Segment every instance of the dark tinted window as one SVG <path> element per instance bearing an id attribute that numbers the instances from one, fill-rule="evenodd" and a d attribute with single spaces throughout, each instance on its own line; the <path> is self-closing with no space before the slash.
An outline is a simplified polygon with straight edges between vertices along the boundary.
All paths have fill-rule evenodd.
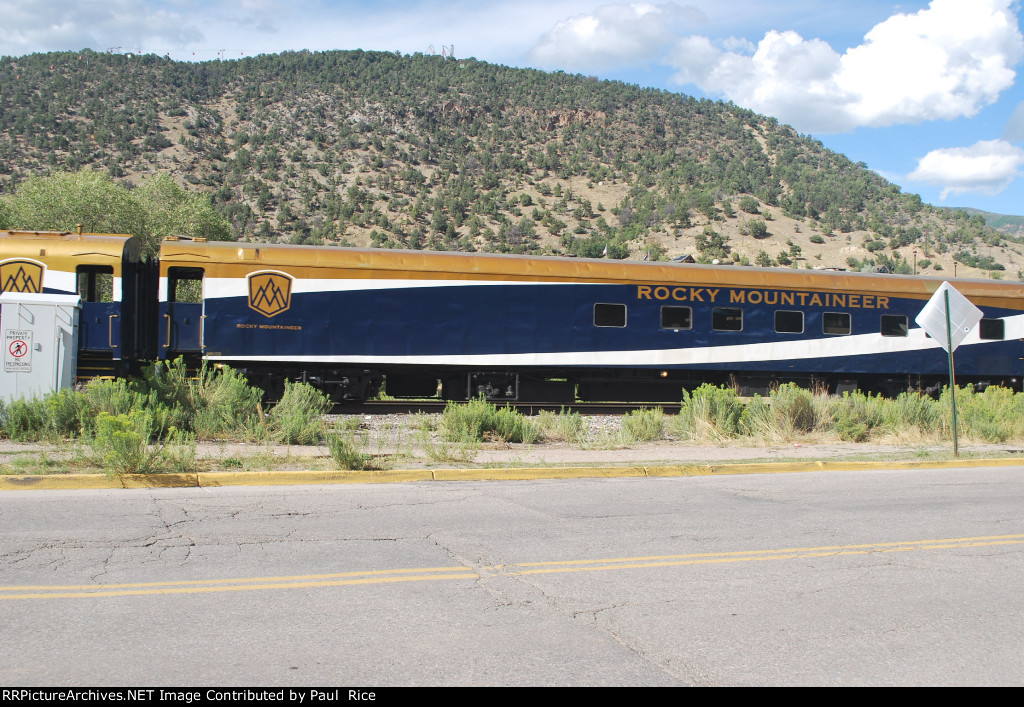
<path id="1" fill-rule="evenodd" d="M 908 334 L 908 319 L 906 315 L 881 315 L 881 332 L 882 336 L 893 337 L 906 337 Z"/>
<path id="2" fill-rule="evenodd" d="M 204 273 L 203 268 L 185 268 L 173 267 L 168 269 L 167 287 L 168 291 L 167 301 L 171 302 L 194 303 L 202 303 L 202 284 Z"/>
<path id="3" fill-rule="evenodd" d="M 1005 337 L 1005 321 L 1002 319 L 990 319 L 982 318 L 979 324 L 979 335 L 982 340 L 1003 340 Z"/>
<path id="4" fill-rule="evenodd" d="M 804 332 L 804 313 L 799 311 L 791 311 L 777 310 L 775 313 L 775 331 L 778 333 L 792 333 L 799 334 Z"/>
<path id="5" fill-rule="evenodd" d="M 76 270 L 77 274 L 78 292 L 84 302 L 113 302 L 113 266 L 79 266 Z"/>
<path id="6" fill-rule="evenodd" d="M 661 328 L 666 329 L 690 329 L 692 326 L 692 311 L 690 307 L 668 306 L 661 306 Z"/>
<path id="7" fill-rule="evenodd" d="M 847 335 L 851 333 L 851 317 L 849 313 L 825 312 L 822 319 L 822 330 L 824 334 L 839 335 Z"/>
<path id="8" fill-rule="evenodd" d="M 717 307 L 712 309 L 712 322 L 714 330 L 725 331 L 741 331 L 743 323 L 743 310 L 739 308 L 733 308 Z"/>
<path id="9" fill-rule="evenodd" d="M 626 327 L 626 305 L 622 304 L 608 304 L 600 303 L 594 305 L 594 325 L 600 327 Z"/>

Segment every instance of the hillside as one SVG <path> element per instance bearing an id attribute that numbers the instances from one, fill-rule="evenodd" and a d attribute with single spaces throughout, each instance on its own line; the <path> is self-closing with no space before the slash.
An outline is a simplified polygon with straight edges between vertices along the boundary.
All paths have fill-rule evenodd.
<path id="1" fill-rule="evenodd" d="M 410 248 L 549 253 L 663 259 L 691 253 L 699 260 L 818 267 L 913 269 L 932 274 L 956 269 L 959 275 L 1022 277 L 1024 239 L 986 226 L 982 216 L 933 208 L 872 172 L 770 118 L 727 104 L 614 82 L 430 56 L 351 51 L 286 53 L 224 62 L 184 63 L 154 56 L 122 56 L 85 51 L 0 58 L 0 190 L 9 195 L 27 176 L 92 167 L 132 185 L 151 174 L 168 173 L 191 189 L 206 192 L 239 239 Z"/>
<path id="2" fill-rule="evenodd" d="M 966 212 L 969 216 L 980 215 L 985 219 L 986 224 L 1009 235 L 1018 237 L 1024 235 L 1024 216 L 1018 215 L 1006 215 L 989 212 L 974 208 L 966 207 L 945 207 L 955 211 L 960 210 Z"/>

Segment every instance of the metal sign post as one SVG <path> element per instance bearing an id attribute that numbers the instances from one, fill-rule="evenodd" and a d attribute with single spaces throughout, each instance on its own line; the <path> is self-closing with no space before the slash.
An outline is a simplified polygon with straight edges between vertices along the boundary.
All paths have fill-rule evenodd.
<path id="1" fill-rule="evenodd" d="M 952 416 L 953 447 L 954 457 L 958 458 L 958 442 L 957 413 L 955 397 L 956 383 L 955 385 L 954 346 L 947 347 L 950 385 Z M 944 291 L 945 307 L 945 314 L 947 337 L 947 341 L 952 341 L 951 320 L 949 312 L 950 307 L 949 300 L 949 290 Z"/>
<path id="2" fill-rule="evenodd" d="M 955 375 L 953 351 L 976 326 L 984 314 L 966 298 L 947 282 L 943 282 L 925 306 L 917 316 L 915 320 L 948 354 L 952 415 L 954 456 L 958 457 L 957 415 L 955 397 Z"/>

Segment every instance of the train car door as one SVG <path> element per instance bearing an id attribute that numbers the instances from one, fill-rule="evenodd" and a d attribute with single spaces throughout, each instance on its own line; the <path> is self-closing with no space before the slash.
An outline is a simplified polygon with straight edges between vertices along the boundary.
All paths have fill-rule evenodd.
<path id="1" fill-rule="evenodd" d="M 204 272 L 203 268 L 185 267 L 170 267 L 166 280 L 166 291 L 161 298 L 160 311 L 161 329 L 159 335 L 160 358 L 173 358 L 179 355 L 194 355 L 202 353 L 204 316 L 203 285 Z"/>
<path id="2" fill-rule="evenodd" d="M 121 358 L 122 331 L 123 327 L 120 297 L 120 293 L 115 291 L 114 269 L 110 266 L 89 265 L 76 267 L 77 289 L 81 299 L 81 307 L 79 335 L 79 351 L 110 355 L 115 359 Z"/>

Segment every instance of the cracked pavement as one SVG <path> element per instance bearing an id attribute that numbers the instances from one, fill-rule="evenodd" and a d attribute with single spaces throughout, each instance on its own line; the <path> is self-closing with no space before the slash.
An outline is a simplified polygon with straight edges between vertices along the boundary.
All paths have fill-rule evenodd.
<path id="1" fill-rule="evenodd" d="M 1024 478 L 1020 467 L 679 478 L 35 492 L 0 493 L 0 681 L 4 684 L 253 684 L 506 685 L 1020 684 L 1024 675 L 1024 616 L 1018 591 L 1024 577 Z"/>

